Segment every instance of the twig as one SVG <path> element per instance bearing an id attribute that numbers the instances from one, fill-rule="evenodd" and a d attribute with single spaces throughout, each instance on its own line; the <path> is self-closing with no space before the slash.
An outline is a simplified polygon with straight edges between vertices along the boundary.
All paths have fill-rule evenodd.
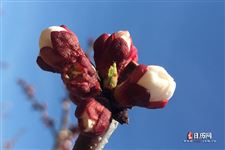
<path id="1" fill-rule="evenodd" d="M 69 128 L 68 127 L 69 122 L 70 102 L 69 98 L 64 99 L 62 103 L 62 115 L 60 123 L 60 128 L 58 131 L 55 126 L 55 122 L 53 118 L 48 115 L 47 106 L 45 103 L 40 103 L 38 99 L 36 97 L 34 92 L 34 88 L 30 85 L 24 80 L 22 79 L 18 79 L 18 83 L 19 85 L 23 90 L 29 101 L 31 102 L 32 106 L 33 109 L 41 113 L 41 117 L 43 122 L 50 131 L 54 139 L 55 144 L 53 146 L 53 150 L 71 150 L 72 148 L 73 142 L 75 137 L 78 135 L 79 131 L 77 126 L 73 126 Z M 10 146 L 13 144 L 9 145 Z"/>
<path id="2" fill-rule="evenodd" d="M 64 143 L 66 138 L 68 137 L 64 137 L 62 138 L 63 131 L 64 133 L 69 132 L 69 129 L 67 132 L 67 127 L 69 119 L 69 114 L 70 110 L 69 112 L 70 106 L 70 100 L 67 98 L 65 98 L 62 102 L 62 114 L 60 124 L 60 129 L 55 138 L 55 143 L 53 149 L 62 149 L 60 148 L 62 144 L 63 143 Z M 70 135 L 65 135 L 68 136 Z"/>
<path id="3" fill-rule="evenodd" d="M 73 150 L 102 150 L 104 148 L 105 144 L 107 144 L 110 137 L 117 127 L 119 123 L 115 120 L 113 119 L 108 129 L 104 134 L 104 135 L 92 137 L 93 136 L 89 136 L 81 133 L 78 138 L 74 146 Z"/>
<path id="4" fill-rule="evenodd" d="M 61 125 L 60 130 L 61 128 L 61 130 L 66 128 L 68 124 L 69 120 L 70 107 L 70 103 L 71 103 L 69 99 L 70 98 L 67 98 L 63 100 L 62 105 L 62 110 Z"/>
<path id="5" fill-rule="evenodd" d="M 26 131 L 25 129 L 20 129 L 17 134 L 13 135 L 15 136 L 13 137 L 4 143 L 4 146 L 3 146 L 5 150 L 11 150 L 15 145 L 15 144 L 18 140 Z"/>
<path id="6" fill-rule="evenodd" d="M 18 79 L 17 84 L 18 82 L 18 84 L 23 90 L 25 94 L 28 98 L 29 101 L 31 102 L 32 106 L 33 109 L 41 113 L 41 117 L 43 122 L 50 131 L 52 134 L 54 138 L 57 134 L 57 131 L 55 127 L 55 122 L 53 118 L 48 115 L 47 106 L 46 104 L 42 103 L 40 103 L 38 99 L 36 97 L 34 92 L 34 88 L 30 85 L 24 80 L 22 79 Z"/>

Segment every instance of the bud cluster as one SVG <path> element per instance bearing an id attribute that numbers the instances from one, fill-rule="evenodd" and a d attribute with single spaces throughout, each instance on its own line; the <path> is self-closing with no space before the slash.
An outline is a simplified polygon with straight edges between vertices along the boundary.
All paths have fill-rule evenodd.
<path id="1" fill-rule="evenodd" d="M 78 119 L 78 121 L 81 132 L 91 135 L 101 135 L 107 130 L 112 119 L 113 118 L 122 123 L 127 123 L 128 119 L 127 112 L 127 108 L 138 106 L 152 109 L 153 108 L 163 108 L 172 96 L 175 90 L 176 84 L 173 79 L 163 67 L 152 65 L 147 66 L 142 64 L 138 64 L 138 57 L 137 50 L 128 31 L 119 31 L 112 34 L 103 34 L 96 39 L 93 46 L 96 70 L 80 46 L 77 36 L 65 26 L 61 26 L 53 26 L 46 29 L 41 33 L 39 45 L 40 47 L 40 52 L 37 61 L 38 65 L 44 70 L 61 74 L 62 79 L 68 90 L 72 101 L 77 105 L 75 115 Z"/>

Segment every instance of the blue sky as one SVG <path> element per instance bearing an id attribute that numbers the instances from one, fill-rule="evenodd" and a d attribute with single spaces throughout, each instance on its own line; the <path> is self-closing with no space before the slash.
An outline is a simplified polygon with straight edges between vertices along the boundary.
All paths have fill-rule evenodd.
<path id="1" fill-rule="evenodd" d="M 38 67 L 35 62 L 39 52 L 38 43 L 40 32 L 48 26 L 65 24 L 78 35 L 82 48 L 87 49 L 87 39 L 90 37 L 96 38 L 103 33 L 111 33 L 120 30 L 127 30 L 131 33 L 134 43 L 138 49 L 139 55 L 139 63 L 150 64 L 156 64 L 165 67 L 174 78 L 177 84 L 177 88 L 173 97 L 164 109 L 156 110 L 151 110 L 140 108 L 134 108 L 129 112 L 130 120 L 129 125 L 120 126 L 114 133 L 106 147 L 105 150 L 128 149 L 210 149 L 214 150 L 219 149 L 224 149 L 224 117 L 224 2 L 211 0 L 203 1 L 125 1 L 121 2 L 109 1 L 96 1 L 98 2 L 84 1 L 75 2 L 69 1 L 65 2 L 17 1 L 3 1 L 1 9 L 2 25 L 2 61 L 7 62 L 10 66 L 5 70 L 0 70 L 3 78 L 2 87 L 2 101 L 12 104 L 8 111 L 9 117 L 5 119 L 1 122 L 3 126 L 3 141 L 11 137 L 21 128 L 26 128 L 26 132 L 19 140 L 16 144 L 14 149 L 50 149 L 53 143 L 48 130 L 41 124 L 39 115 L 32 110 L 21 90 L 16 83 L 17 78 L 22 78 L 37 88 L 36 93 L 38 98 L 48 103 L 49 114 L 59 120 L 60 116 L 60 99 L 65 96 L 64 88 L 59 75 L 42 71 Z M 188 131 L 199 132 L 212 132 L 215 143 L 184 143 Z M 71 118 L 73 122 L 77 121 L 71 112 Z"/>

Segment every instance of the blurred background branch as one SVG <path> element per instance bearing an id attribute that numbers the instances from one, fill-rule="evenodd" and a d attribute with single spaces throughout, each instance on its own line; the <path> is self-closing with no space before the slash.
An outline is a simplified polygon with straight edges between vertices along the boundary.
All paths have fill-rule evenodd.
<path id="1" fill-rule="evenodd" d="M 25 79 L 19 78 L 17 80 L 17 85 L 21 88 L 24 95 L 26 96 L 27 100 L 31 105 L 32 109 L 40 114 L 42 123 L 50 132 L 52 136 L 54 143 L 52 146 L 52 150 L 72 150 L 75 141 L 79 134 L 79 129 L 77 125 L 73 123 L 70 122 L 70 113 L 71 101 L 68 95 L 64 96 L 66 97 L 61 100 L 61 116 L 59 124 L 60 125 L 56 125 L 56 119 L 49 115 L 48 110 L 47 102 L 40 101 L 35 94 L 36 90 L 34 86 L 30 85 Z M 13 149 L 15 145 L 19 138 L 24 134 L 25 134 L 26 129 L 20 129 L 13 137 L 8 140 L 5 141 L 3 147 L 5 150 L 9 150 Z M 87 49 L 86 54 L 89 58 L 91 56 L 94 39 L 90 37 L 87 41 Z M 7 69 L 9 65 L 6 62 L 0 61 L 0 69 Z M 5 102 L 3 105 L 4 112 L 2 116 L 2 117 L 6 117 L 7 115 L 6 108 L 7 110 L 8 104 L 7 106 Z M 57 129 L 57 126 L 59 126 L 59 129 Z"/>
<path id="2" fill-rule="evenodd" d="M 17 81 L 18 85 L 22 88 L 23 92 L 27 97 L 27 100 L 30 102 L 33 109 L 34 110 L 40 113 L 42 121 L 44 124 L 50 131 L 54 138 L 57 134 L 57 130 L 55 126 L 55 120 L 51 117 L 48 114 L 47 104 L 43 102 L 42 104 L 37 98 L 36 98 L 34 90 L 34 87 L 28 84 L 25 80 L 21 79 L 18 79 Z"/>
<path id="3" fill-rule="evenodd" d="M 13 149 L 13 148 L 18 140 L 25 134 L 26 130 L 27 129 L 20 129 L 14 136 L 6 141 L 5 142 L 3 146 L 5 150 L 9 150 Z"/>
<path id="4" fill-rule="evenodd" d="M 17 83 L 21 88 L 23 91 L 24 95 L 26 95 L 28 102 L 30 102 L 31 106 L 33 110 L 40 113 L 42 122 L 50 131 L 52 135 L 54 142 L 53 149 L 62 150 L 71 150 L 76 137 L 79 133 L 78 127 L 72 123 L 69 122 L 70 107 L 71 103 L 70 99 L 68 97 L 63 99 L 61 102 L 62 110 L 61 108 L 62 113 L 60 121 L 60 127 L 58 130 L 56 127 L 55 120 L 53 117 L 49 116 L 48 111 L 47 104 L 44 102 L 40 102 L 36 96 L 35 95 L 35 88 L 31 85 L 27 83 L 24 79 L 19 79 L 18 78 Z M 20 130 L 20 132 L 18 133 L 12 138 L 4 142 L 4 148 L 5 150 L 9 150 L 13 148 L 19 138 L 23 135 L 25 130 Z"/>

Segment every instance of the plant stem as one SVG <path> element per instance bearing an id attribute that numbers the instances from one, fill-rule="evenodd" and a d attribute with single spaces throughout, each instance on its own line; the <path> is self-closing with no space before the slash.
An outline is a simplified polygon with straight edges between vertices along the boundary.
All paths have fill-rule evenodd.
<path id="1" fill-rule="evenodd" d="M 117 127 L 119 123 L 116 120 L 112 119 L 112 121 L 108 129 L 103 135 L 97 136 L 89 136 L 85 134 L 80 133 L 80 134 L 74 146 L 73 150 L 102 150 L 106 144 L 107 144 L 110 137 Z"/>

